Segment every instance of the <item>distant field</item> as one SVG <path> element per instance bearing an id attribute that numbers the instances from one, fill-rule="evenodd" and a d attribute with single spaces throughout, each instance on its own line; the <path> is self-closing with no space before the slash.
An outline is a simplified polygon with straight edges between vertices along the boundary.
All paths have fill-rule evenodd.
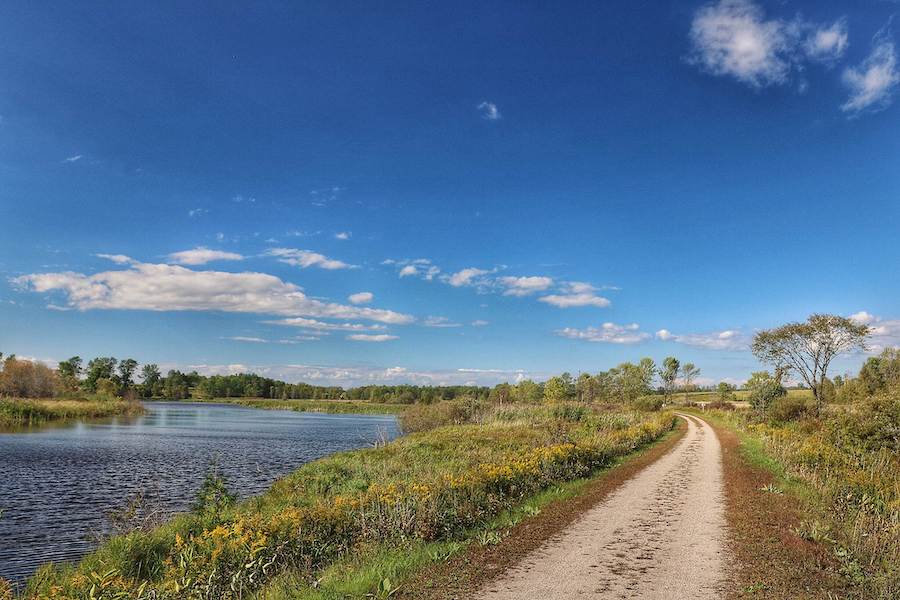
<path id="1" fill-rule="evenodd" d="M 279 410 L 291 410 L 299 412 L 315 412 L 333 414 L 398 414 L 410 406 L 406 404 L 398 404 L 337 400 L 284 400 L 257 398 L 217 398 L 202 401 L 207 402 L 218 402 L 234 404 L 255 408 Z"/>
<path id="2" fill-rule="evenodd" d="M 699 391 L 697 392 L 690 392 L 687 394 L 690 401 L 697 402 L 715 401 L 720 398 L 718 392 L 714 391 Z M 807 389 L 788 389 L 788 397 L 793 398 L 801 398 L 811 400 L 813 399 L 811 390 Z M 733 392 L 736 401 L 746 401 L 749 397 L 749 391 L 745 390 L 737 390 Z M 673 395 L 676 400 L 684 397 L 684 393 L 677 393 Z"/>

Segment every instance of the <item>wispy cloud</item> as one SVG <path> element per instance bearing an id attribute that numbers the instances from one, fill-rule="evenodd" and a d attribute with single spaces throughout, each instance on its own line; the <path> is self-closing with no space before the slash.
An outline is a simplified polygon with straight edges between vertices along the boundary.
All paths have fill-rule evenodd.
<path id="1" fill-rule="evenodd" d="M 634 344 L 645 340 L 651 337 L 647 332 L 641 332 L 638 324 L 618 325 L 607 321 L 599 327 L 589 327 L 584 329 L 570 328 L 561 329 L 556 332 L 559 336 L 573 339 L 584 340 L 590 342 L 620 344 Z"/>
<path id="2" fill-rule="evenodd" d="M 78 154 L 80 155 L 75 155 L 65 158 L 64 158 L 62 162 L 67 163 L 73 163 L 78 161 L 82 159 L 83 155 Z"/>
<path id="3" fill-rule="evenodd" d="M 202 216 L 209 213 L 209 210 L 204 208 L 194 208 L 187 211 L 189 216 L 189 217 L 193 218 L 197 217 Z"/>
<path id="4" fill-rule="evenodd" d="M 340 323 L 326 322 L 308 318 L 300 317 L 294 317 L 275 320 L 265 321 L 263 323 L 302 328 L 304 329 L 318 331 L 364 331 L 383 330 L 387 328 L 383 325 L 379 325 L 356 323 Z"/>
<path id="5" fill-rule="evenodd" d="M 423 322 L 422 324 L 427 327 L 438 328 L 454 328 L 461 327 L 461 324 L 450 321 L 447 317 L 439 316 L 428 316 Z"/>
<path id="6" fill-rule="evenodd" d="M 365 304 L 372 302 L 374 298 L 374 294 L 371 292 L 360 292 L 358 293 L 352 294 L 348 297 L 348 301 L 352 304 L 356 305 Z"/>
<path id="7" fill-rule="evenodd" d="M 249 343 L 268 343 L 269 341 L 265 339 L 257 337 L 239 336 L 227 336 L 220 339 L 226 340 L 242 342 Z"/>
<path id="8" fill-rule="evenodd" d="M 316 267 L 328 270 L 334 270 L 354 268 L 354 265 L 349 264 L 339 260 L 329 258 L 322 254 L 307 250 L 302 250 L 290 248 L 272 248 L 267 251 L 266 255 L 275 257 L 280 262 L 294 266 L 298 266 L 302 268 Z"/>
<path id="9" fill-rule="evenodd" d="M 900 82 L 900 74 L 898 70 L 895 44 L 882 33 L 876 39 L 875 45 L 870 55 L 858 66 L 845 69 L 842 82 L 850 89 L 850 98 L 840 108 L 850 116 L 855 116 L 867 111 L 872 112 L 882 110 L 891 104 L 895 90 Z"/>
<path id="10" fill-rule="evenodd" d="M 490 324 L 490 322 L 486 320 L 482 320 L 478 319 L 480 320 L 475 320 L 470 323 L 471 326 L 476 327 L 482 327 L 486 326 Z"/>
<path id="11" fill-rule="evenodd" d="M 488 101 L 483 101 L 476 107 L 484 120 L 495 121 L 500 120 L 502 116 L 496 104 Z"/>
<path id="12" fill-rule="evenodd" d="M 398 336 L 386 334 L 353 334 L 346 336 L 346 339 L 353 341 L 369 342 L 376 343 L 385 342 L 398 339 Z"/>
<path id="13" fill-rule="evenodd" d="M 68 306 L 82 310 L 214 311 L 237 313 L 253 313 L 295 317 L 346 319 L 362 319 L 391 324 L 406 324 L 415 320 L 412 316 L 388 310 L 338 304 L 308 297 L 300 287 L 268 274 L 256 272 L 235 273 L 216 271 L 195 271 L 179 265 L 135 263 L 126 269 L 102 272 L 91 275 L 69 271 L 31 274 L 12 279 L 17 286 L 39 293 L 60 292 L 65 295 Z"/>
<path id="14" fill-rule="evenodd" d="M 181 251 L 169 254 L 167 258 L 171 262 L 186 265 L 202 265 L 214 261 L 222 261 L 220 260 L 232 261 L 243 260 L 245 257 L 237 253 L 217 250 L 213 250 L 203 246 L 200 246 L 193 249 Z"/>
<path id="15" fill-rule="evenodd" d="M 395 267 L 400 278 L 411 277 L 417 277 L 428 281 L 432 280 L 441 273 L 440 268 L 432 264 L 431 260 L 423 258 L 417 259 L 386 259 L 380 264 Z"/>
<path id="16" fill-rule="evenodd" d="M 807 36 L 804 47 L 807 56 L 814 60 L 825 62 L 832 62 L 843 56 L 849 44 L 849 38 L 846 19 L 840 19 L 831 25 L 814 28 Z"/>
<path id="17" fill-rule="evenodd" d="M 727 330 L 702 333 L 675 334 L 665 328 L 656 332 L 656 338 L 665 341 L 671 341 L 691 346 L 717 350 L 747 350 L 749 346 L 749 339 L 738 330 Z"/>
<path id="18" fill-rule="evenodd" d="M 336 185 L 328 188 L 315 189 L 310 191 L 311 204 L 318 207 L 324 207 L 338 200 L 345 189 Z"/>
<path id="19" fill-rule="evenodd" d="M 349 240 L 352 236 L 352 232 L 346 231 L 341 231 L 343 232 L 338 232 L 334 234 L 334 237 L 339 240 L 345 240 L 343 241 Z"/>
<path id="20" fill-rule="evenodd" d="M 478 285 L 482 283 L 489 283 L 483 279 L 483 276 L 496 272 L 493 270 L 489 270 L 472 267 L 470 267 L 451 274 L 445 277 L 447 283 L 454 287 L 458 287 Z"/>

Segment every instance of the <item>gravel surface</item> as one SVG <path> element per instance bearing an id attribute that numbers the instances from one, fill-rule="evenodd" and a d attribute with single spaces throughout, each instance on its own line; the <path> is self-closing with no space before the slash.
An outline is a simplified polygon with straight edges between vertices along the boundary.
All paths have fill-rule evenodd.
<path id="1" fill-rule="evenodd" d="M 640 472 L 575 522 L 483 588 L 476 597 L 485 600 L 518 600 L 529 598 L 544 600 L 584 598 L 697 599 L 722 597 L 723 592 L 726 531 L 725 526 L 721 448 L 713 428 L 694 416 L 680 415 L 688 422 L 688 430 L 681 442 L 669 453 Z"/>

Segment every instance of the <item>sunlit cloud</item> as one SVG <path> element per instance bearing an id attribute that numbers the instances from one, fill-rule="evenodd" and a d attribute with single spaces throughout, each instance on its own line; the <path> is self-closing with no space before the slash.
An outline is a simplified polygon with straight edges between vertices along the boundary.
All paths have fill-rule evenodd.
<path id="1" fill-rule="evenodd" d="M 491 121 L 501 120 L 502 116 L 496 104 L 486 101 L 482 101 L 477 107 L 477 109 L 480 113 L 483 119 Z"/>
<path id="2" fill-rule="evenodd" d="M 373 301 L 375 295 L 371 292 L 361 292 L 349 295 L 347 300 L 352 304 L 356 305 L 367 304 Z"/>
<path id="3" fill-rule="evenodd" d="M 398 336 L 386 334 L 350 334 L 345 338 L 352 341 L 370 342 L 375 343 L 385 342 L 398 339 Z"/>
<path id="4" fill-rule="evenodd" d="M 647 332 L 641 332 L 638 324 L 618 325 L 607 321 L 599 327 L 589 327 L 584 329 L 568 328 L 558 330 L 556 334 L 563 337 L 591 342 L 619 344 L 632 344 L 641 342 L 651 337 Z"/>
<path id="5" fill-rule="evenodd" d="M 872 112 L 884 109 L 892 103 L 894 93 L 900 83 L 900 70 L 898 70 L 895 45 L 891 40 L 881 39 L 875 46 L 870 55 L 859 66 L 847 68 L 843 74 L 843 82 L 850 91 L 850 98 L 840 107 L 844 112 L 854 116 L 866 111 Z"/>
<path id="6" fill-rule="evenodd" d="M 354 268 L 354 265 L 349 264 L 339 260 L 329 258 L 322 254 L 307 250 L 301 250 L 290 248 L 272 248 L 267 251 L 266 255 L 274 257 L 280 262 L 294 266 L 298 266 L 302 268 L 316 267 L 328 270 L 334 270 Z"/>
<path id="7" fill-rule="evenodd" d="M 173 253 L 169 254 L 167 258 L 171 262 L 186 265 L 202 265 L 214 261 L 232 261 L 243 260 L 245 257 L 238 253 L 214 250 L 201 246 L 196 248 Z"/>

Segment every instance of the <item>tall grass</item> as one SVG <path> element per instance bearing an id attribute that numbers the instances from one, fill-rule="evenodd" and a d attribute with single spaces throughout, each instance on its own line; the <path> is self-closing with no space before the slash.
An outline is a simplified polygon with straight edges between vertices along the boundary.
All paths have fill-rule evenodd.
<path id="1" fill-rule="evenodd" d="M 80 418 L 95 418 L 120 415 L 132 415 L 141 414 L 144 409 L 139 402 L 110 399 L 6 399 L 0 399 L 0 430 L 41 424 L 53 421 Z"/>
<path id="2" fill-rule="evenodd" d="M 385 446 L 342 453 L 309 464 L 275 483 L 268 493 L 212 516 L 205 514 L 184 515 L 158 529 L 114 538 L 75 567 L 47 567 L 32 579 L 25 594 L 31 598 L 69 600 L 95 598 L 245 598 L 281 574 L 290 573 L 303 579 L 363 547 L 383 543 L 426 543 L 452 539 L 462 531 L 484 524 L 533 494 L 557 484 L 586 476 L 669 431 L 674 421 L 671 414 L 601 413 L 578 409 L 510 407 L 477 415 L 479 423 L 448 426 L 410 435 Z"/>
<path id="3" fill-rule="evenodd" d="M 821 522 L 810 523 L 800 534 L 832 543 L 848 577 L 864 587 L 871 598 L 900 598 L 900 389 L 850 407 L 834 408 L 821 419 L 813 418 L 804 412 L 788 411 L 772 411 L 764 417 L 750 413 L 719 413 L 720 417 L 729 421 L 763 442 L 765 448 L 789 476 L 805 483 L 813 492 L 815 509 Z M 786 419 L 797 415 L 799 420 Z"/>

